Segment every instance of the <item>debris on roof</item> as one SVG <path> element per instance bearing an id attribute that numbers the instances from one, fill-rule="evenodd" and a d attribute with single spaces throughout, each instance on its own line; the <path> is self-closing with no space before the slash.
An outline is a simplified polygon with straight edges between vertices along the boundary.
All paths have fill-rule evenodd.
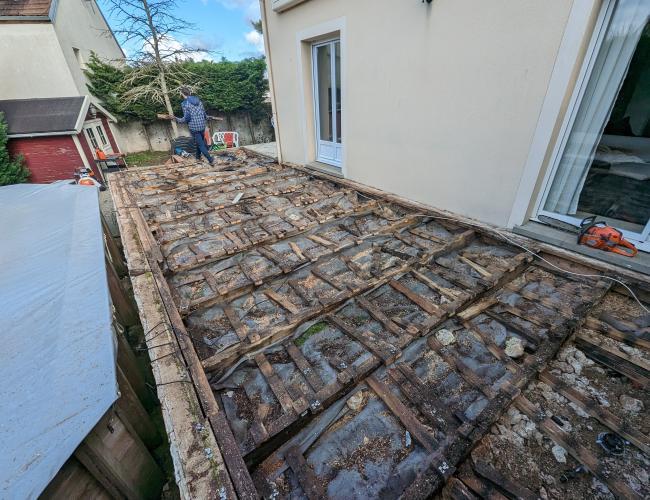
<path id="1" fill-rule="evenodd" d="M 213 169 L 196 162 L 122 172 L 110 178 L 131 271 L 139 275 L 151 272 L 183 356 L 236 491 L 241 496 L 322 498 L 427 497 L 445 485 L 466 491 L 467 456 L 475 445 L 489 438 L 492 426 L 528 400 L 521 393 L 550 366 L 563 343 L 609 292 L 611 282 L 561 271 L 576 266 L 558 257 L 534 262 L 532 254 L 488 231 L 363 192 L 343 182 L 322 178 L 238 149 L 217 154 Z M 171 423 L 168 431 L 183 433 Z"/>

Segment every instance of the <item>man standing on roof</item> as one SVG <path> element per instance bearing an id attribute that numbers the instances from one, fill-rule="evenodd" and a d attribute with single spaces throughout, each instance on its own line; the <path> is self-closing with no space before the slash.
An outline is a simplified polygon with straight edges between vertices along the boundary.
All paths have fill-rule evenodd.
<path id="1" fill-rule="evenodd" d="M 196 156 L 197 160 L 201 160 L 201 154 L 207 159 L 210 165 L 213 165 L 213 158 L 209 153 L 204 134 L 207 126 L 207 116 L 202 101 L 196 96 L 192 95 L 191 90 L 187 87 L 181 87 L 180 92 L 183 98 L 181 105 L 183 112 L 183 117 L 179 118 L 171 115 L 166 115 L 162 117 L 181 123 L 186 123 L 195 142 L 196 146 Z"/>

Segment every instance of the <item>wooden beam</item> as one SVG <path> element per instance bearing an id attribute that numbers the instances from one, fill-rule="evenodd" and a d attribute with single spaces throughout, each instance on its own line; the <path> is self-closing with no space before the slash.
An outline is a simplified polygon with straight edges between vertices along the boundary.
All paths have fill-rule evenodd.
<path id="1" fill-rule="evenodd" d="M 388 283 L 391 287 L 403 295 L 412 302 L 429 314 L 440 317 L 444 316 L 447 313 L 441 307 L 426 299 L 401 283 L 395 280 L 392 280 Z"/>
<path id="2" fill-rule="evenodd" d="M 589 316 L 585 322 L 585 326 L 613 339 L 620 341 L 632 346 L 650 351 L 650 341 L 641 336 L 637 336 L 633 334 L 623 332 L 602 321 L 601 321 Z"/>
<path id="3" fill-rule="evenodd" d="M 436 440 L 428 430 L 404 404 L 391 392 L 389 388 L 377 379 L 375 375 L 372 375 L 366 379 L 366 382 L 371 388 L 382 400 L 393 414 L 397 417 L 404 426 L 411 434 L 429 453 L 433 453 L 437 446 Z"/>
<path id="4" fill-rule="evenodd" d="M 287 298 L 282 296 L 273 290 L 271 289 L 267 289 L 262 292 L 273 301 L 292 314 L 299 314 L 300 310 L 296 305 L 290 302 Z"/>
<path id="5" fill-rule="evenodd" d="M 575 340 L 576 346 L 582 350 L 587 356 L 593 360 L 598 362 L 638 383 L 645 388 L 650 387 L 650 379 L 648 372 L 634 364 L 628 362 L 622 357 L 605 350 L 598 346 L 588 342 L 582 337 L 578 336 Z"/>
<path id="6" fill-rule="evenodd" d="M 111 297 L 119 322 L 124 326 L 134 326 L 139 324 L 139 319 L 138 314 L 132 300 L 127 294 L 111 262 L 106 258 L 105 260 L 109 290 Z"/>
<path id="7" fill-rule="evenodd" d="M 294 473 L 303 491 L 309 500 L 320 500 L 328 497 L 323 485 L 323 481 L 318 478 L 306 461 L 298 446 L 294 446 L 286 451 L 285 456 L 285 460 Z"/>
<path id="8" fill-rule="evenodd" d="M 106 489 L 112 495 L 134 499 L 156 498 L 162 490 L 164 475 L 142 442 L 137 435 L 132 435 L 119 417 L 110 409 L 108 412 L 85 438 L 75 452 L 75 456 L 84 466 Z"/>

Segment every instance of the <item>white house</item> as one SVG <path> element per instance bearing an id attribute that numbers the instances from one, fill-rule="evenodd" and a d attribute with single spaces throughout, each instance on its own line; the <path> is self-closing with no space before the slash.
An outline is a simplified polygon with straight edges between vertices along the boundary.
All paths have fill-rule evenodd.
<path id="1" fill-rule="evenodd" d="M 282 161 L 311 165 L 419 202 L 502 226 L 513 227 L 551 219 L 578 223 L 586 216 L 595 215 L 620 229 L 642 249 L 650 249 L 650 40 L 649 0 L 261 0 L 279 148 Z"/>
<path id="2" fill-rule="evenodd" d="M 0 0 L 0 66 L 2 73 L 0 80 L 0 108 L 9 124 L 10 150 L 23 155 L 32 173 L 32 182 L 49 182 L 55 180 L 72 178 L 75 169 L 84 166 L 94 168 L 95 151 L 100 149 L 109 154 L 120 152 L 119 135 L 113 127 L 115 120 L 88 91 L 86 77 L 83 71 L 92 51 L 106 62 L 122 64 L 125 56 L 95 0 Z M 60 121 L 61 113 L 73 115 L 74 126 L 65 128 L 44 126 L 44 122 Z M 74 103 L 72 109 L 65 103 Z M 38 116 L 29 116 L 37 110 Z"/>
<path id="3" fill-rule="evenodd" d="M 86 80 L 83 71 L 92 51 L 105 61 L 120 63 L 125 57 L 120 47 L 95 0 L 0 0 L 0 66 L 3 76 L 0 82 L 0 99 L 54 98 L 87 95 Z"/>

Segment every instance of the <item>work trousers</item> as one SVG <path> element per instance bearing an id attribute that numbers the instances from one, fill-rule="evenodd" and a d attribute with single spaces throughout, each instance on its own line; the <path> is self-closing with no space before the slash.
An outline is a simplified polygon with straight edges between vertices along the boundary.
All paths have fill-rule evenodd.
<path id="1" fill-rule="evenodd" d="M 203 131 L 199 132 L 192 132 L 193 138 L 196 144 L 196 156 L 197 160 L 200 160 L 202 154 L 208 161 L 211 165 L 213 163 L 213 159 L 208 150 Z"/>

